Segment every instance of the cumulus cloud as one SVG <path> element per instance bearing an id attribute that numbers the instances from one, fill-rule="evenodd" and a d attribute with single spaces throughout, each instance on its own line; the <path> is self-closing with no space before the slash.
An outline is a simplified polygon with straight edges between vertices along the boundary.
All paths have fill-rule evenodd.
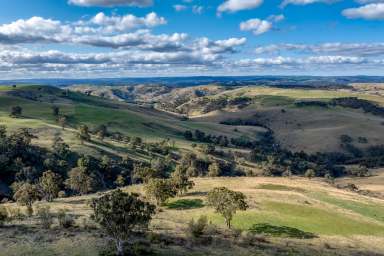
<path id="1" fill-rule="evenodd" d="M 237 12 L 237 11 L 253 9 L 259 7 L 263 2 L 263 0 L 227 0 L 219 6 L 217 10 L 218 14 L 225 12 Z"/>
<path id="2" fill-rule="evenodd" d="M 127 6 L 147 7 L 152 5 L 154 1 L 150 0 L 69 0 L 68 3 L 71 4 L 80 6 L 93 7 L 91 6 L 106 7 Z"/>
<path id="3" fill-rule="evenodd" d="M 59 42 L 65 40 L 71 33 L 71 28 L 66 25 L 62 25 L 61 22 L 48 19 L 44 19 L 40 17 L 33 17 L 27 20 L 21 19 L 16 21 L 9 24 L 5 24 L 0 26 L 0 43 L 10 44 L 21 43 L 46 42 Z"/>
<path id="4" fill-rule="evenodd" d="M 330 4 L 341 0 L 285 0 L 281 3 L 280 7 L 284 7 L 288 5 L 305 5 L 317 3 L 326 3 Z"/>
<path id="5" fill-rule="evenodd" d="M 243 31 L 252 31 L 254 35 L 260 35 L 267 32 L 271 29 L 272 29 L 272 23 L 266 20 L 262 20 L 255 18 L 256 19 L 251 19 L 240 23 L 240 29 Z"/>
<path id="6" fill-rule="evenodd" d="M 159 51 L 168 51 L 177 49 L 182 47 L 182 43 L 187 39 L 188 35 L 184 33 L 162 34 L 156 35 L 152 34 L 149 30 L 139 30 L 134 32 L 130 33 L 119 34 L 110 36 L 99 36 L 95 34 L 91 35 L 86 35 L 74 37 L 72 40 L 73 43 L 88 45 L 99 47 L 106 47 L 110 48 L 121 49 L 135 47 L 142 49 L 149 49 Z"/>
<path id="7" fill-rule="evenodd" d="M 365 58 L 350 56 L 311 56 L 303 58 L 298 58 L 278 56 L 273 58 L 266 58 L 244 59 L 235 62 L 235 65 L 240 66 L 246 67 L 253 66 L 287 66 L 296 67 L 299 65 L 307 65 L 313 67 L 320 65 L 335 65 L 337 64 L 344 65 L 342 64 L 349 65 L 349 64 L 354 65 L 371 63 L 373 64 L 378 62 L 376 61 L 369 60 Z"/>
<path id="8" fill-rule="evenodd" d="M 0 25 L 0 44 L 47 43 L 69 43 L 82 44 L 102 47 L 121 48 L 135 46 L 143 44 L 155 47 L 160 46 L 165 47 L 174 46 L 186 39 L 187 34 L 181 33 L 154 35 L 147 29 L 143 29 L 130 32 L 127 30 L 136 29 L 143 27 L 150 28 L 167 23 L 165 19 L 152 12 L 143 17 L 137 17 L 133 15 L 117 16 L 107 16 L 103 13 L 99 13 L 89 21 L 80 21 L 72 23 L 64 24 L 59 21 L 52 20 L 39 17 L 33 17 L 27 20 L 19 20 L 9 24 Z"/>
<path id="9" fill-rule="evenodd" d="M 153 27 L 166 24 L 167 22 L 165 18 L 159 17 L 156 13 L 152 12 L 148 14 L 144 17 L 138 17 L 130 14 L 123 16 L 108 16 L 101 12 L 94 16 L 91 20 L 92 23 L 97 25 L 102 26 L 106 29 L 106 31 L 112 32 L 119 31 L 126 31 L 134 28 L 143 27 Z"/>
<path id="10" fill-rule="evenodd" d="M 359 7 L 346 9 L 342 11 L 342 15 L 346 17 L 351 19 L 355 19 L 360 18 L 370 20 L 383 20 L 384 18 L 384 3 L 372 3 Z"/>
<path id="11" fill-rule="evenodd" d="M 0 46 L 0 71 L 11 71 L 15 73 L 23 71 L 48 72 L 67 72 L 71 70 L 76 70 L 76 72 L 82 72 L 86 70 L 90 72 L 105 72 L 113 70 L 118 73 L 118 69 L 138 71 L 134 68 L 142 68 L 151 69 L 156 67 L 159 70 L 168 67 L 186 68 L 199 67 L 208 69 L 220 64 L 226 54 L 230 54 L 236 52 L 236 47 L 243 45 L 247 40 L 244 38 L 231 38 L 223 40 L 212 41 L 207 38 L 199 38 L 179 46 L 179 48 L 165 51 L 156 51 L 153 46 L 162 44 L 153 39 L 153 45 L 138 45 L 134 48 L 124 50 L 106 52 L 72 53 L 56 51 L 36 51 L 20 47 L 6 46 Z M 179 36 L 175 36 L 175 41 Z"/>
<path id="12" fill-rule="evenodd" d="M 384 43 L 341 43 L 337 42 L 335 43 L 311 44 L 274 44 L 257 47 L 255 50 L 255 54 L 280 54 L 283 52 L 297 52 L 303 54 L 323 54 L 348 56 L 360 56 L 367 57 L 384 56 Z"/>

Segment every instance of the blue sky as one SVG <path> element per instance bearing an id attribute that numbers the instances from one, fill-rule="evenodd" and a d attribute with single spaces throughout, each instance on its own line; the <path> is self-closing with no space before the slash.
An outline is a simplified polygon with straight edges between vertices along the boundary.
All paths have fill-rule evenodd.
<path id="1" fill-rule="evenodd" d="M 210 0 L 29 0 L 0 0 L 0 74 L 3 78 L 86 77 L 182 76 L 188 75 L 384 75 L 384 0 Z"/>

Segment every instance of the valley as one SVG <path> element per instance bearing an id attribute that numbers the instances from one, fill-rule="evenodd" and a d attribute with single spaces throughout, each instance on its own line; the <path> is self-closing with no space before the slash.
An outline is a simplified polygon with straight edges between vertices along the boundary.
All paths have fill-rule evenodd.
<path id="1" fill-rule="evenodd" d="M 16 157 L 3 160 L 4 171 L 0 185 L 1 206 L 8 212 L 9 219 L 1 229 L 0 240 L 0 255 L 94 255 L 115 250 L 100 232 L 98 224 L 92 220 L 91 200 L 106 195 L 118 188 L 125 192 L 138 193 L 143 201 L 154 202 L 147 189 L 152 180 L 173 180 L 175 172 L 182 171 L 194 184 L 185 194 L 174 194 L 157 208 L 146 235 L 141 234 L 133 235 L 128 246 L 142 251 L 142 255 L 350 255 L 382 255 L 384 238 L 383 144 L 384 118 L 381 113 L 384 103 L 381 95 L 368 90 L 340 89 L 308 89 L 259 86 L 226 87 L 215 85 L 190 86 L 174 88 L 159 85 L 131 87 L 90 86 L 58 87 L 35 85 L 0 86 L 0 124 L 6 131 L 2 138 L 13 146 L 13 140 L 19 136 L 30 136 L 30 145 L 24 137 L 25 153 L 11 152 Z M 41 198 L 32 204 L 33 215 L 27 218 L 26 208 L 14 195 L 21 181 L 39 185 L 40 177 L 47 169 L 60 174 L 59 190 L 63 195 L 49 202 Z M 237 211 L 233 218 L 233 228 L 227 229 L 224 220 L 208 203 L 208 192 L 217 187 L 223 187 L 245 194 L 248 206 L 247 211 Z M 62 212 L 73 221 L 69 228 L 63 228 L 58 220 L 54 220 L 48 230 L 42 228 L 40 209 L 48 209 L 53 219 Z M 93 185 L 82 192 L 71 185 L 71 172 L 83 169 L 92 180 Z M 197 220 L 206 215 L 207 223 L 204 232 L 197 237 L 190 236 L 191 220 Z M 66 155 L 59 155 L 57 147 L 66 146 Z M 21 108 L 21 113 L 14 113 L 16 106 Z M 4 157 L 9 154 L 3 144 Z M 375 85 L 376 92 L 382 87 Z"/>

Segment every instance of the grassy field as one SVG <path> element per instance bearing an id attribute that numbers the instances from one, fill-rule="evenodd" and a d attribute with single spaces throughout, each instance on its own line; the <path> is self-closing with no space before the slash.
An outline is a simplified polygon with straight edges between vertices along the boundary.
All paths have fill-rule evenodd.
<path id="1" fill-rule="evenodd" d="M 384 201 L 363 196 L 333 187 L 319 180 L 310 180 L 302 178 L 244 178 L 203 178 L 195 179 L 196 187 L 185 196 L 173 199 L 157 213 L 151 225 L 151 230 L 156 233 L 177 237 L 185 237 L 185 230 L 188 222 L 192 219 L 204 215 L 219 229 L 225 230 L 224 220 L 210 208 L 206 206 L 206 193 L 211 189 L 218 186 L 225 186 L 231 189 L 245 193 L 250 206 L 249 210 L 237 213 L 233 221 L 234 228 L 243 231 L 251 230 L 254 225 L 266 224 L 280 230 L 284 227 L 311 234 L 316 238 L 309 239 L 300 239 L 264 233 L 263 235 L 270 242 L 269 246 L 278 248 L 282 244 L 288 244 L 297 250 L 295 255 L 365 255 L 360 253 L 367 253 L 371 255 L 384 252 Z M 48 204 L 54 212 L 63 208 L 75 215 L 79 223 L 83 222 L 91 213 L 86 201 L 98 195 L 89 195 L 82 197 L 74 197 L 66 199 L 58 199 L 54 202 Z M 79 241 L 89 241 L 77 246 L 76 250 L 90 256 L 96 248 L 89 248 L 89 242 L 96 243 L 99 239 L 94 232 L 76 231 L 73 238 L 65 240 L 60 233 L 57 239 L 53 238 L 46 246 L 55 252 L 62 249 L 72 239 Z M 17 239 L 22 234 L 12 233 L 11 228 L 2 234 L 4 241 L 12 240 L 14 244 L 5 244 L 0 242 L 0 253 L 11 250 L 13 246 L 27 247 L 28 243 Z M 200 252 L 215 252 L 217 256 L 222 251 L 213 245 L 198 248 Z M 168 253 L 173 252 L 186 253 L 183 255 L 194 255 L 190 249 L 187 253 L 183 248 L 168 248 Z M 124 190 L 142 193 L 142 187 L 138 185 L 125 188 Z M 251 255 L 255 248 L 243 248 L 244 255 Z M 226 255 L 232 255 L 237 246 L 226 248 Z M 35 250 L 35 246 L 30 246 L 29 250 Z M 267 255 L 281 255 L 272 253 Z M 27 227 L 31 224 L 24 223 Z M 14 207 L 13 204 L 6 207 Z M 11 233 L 15 237 L 9 237 Z M 309 254 L 315 252 L 319 254 Z"/>

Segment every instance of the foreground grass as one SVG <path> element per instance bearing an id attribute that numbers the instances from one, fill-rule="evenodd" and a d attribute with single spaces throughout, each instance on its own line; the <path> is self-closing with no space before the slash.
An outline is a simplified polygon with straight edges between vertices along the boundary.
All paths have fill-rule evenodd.
<path id="1" fill-rule="evenodd" d="M 211 223 L 221 230 L 226 230 L 223 218 L 205 205 L 206 193 L 214 187 L 223 186 L 245 193 L 250 206 L 250 210 L 237 212 L 233 220 L 233 229 L 261 233 L 271 242 L 270 247 L 279 246 L 295 239 L 292 250 L 293 254 L 285 254 L 277 249 L 264 255 L 329 255 L 321 253 L 324 249 L 324 243 L 333 248 L 333 255 L 362 255 L 359 250 L 368 251 L 367 255 L 384 251 L 384 220 L 372 217 L 375 215 L 382 216 L 384 203 L 381 199 L 371 202 L 366 197 L 347 191 L 342 191 L 320 181 L 301 178 L 262 178 L 234 177 L 230 178 L 201 178 L 195 179 L 196 187 L 184 196 L 170 200 L 156 215 L 151 224 L 151 230 L 156 233 L 174 237 L 186 238 L 185 231 L 188 223 L 192 218 L 196 219 L 202 215 L 206 215 Z M 9 255 L 63 255 L 60 250 L 68 251 L 70 255 L 91 255 L 101 247 L 95 245 L 106 240 L 98 238 L 97 231 L 68 233 L 69 237 L 62 234 L 56 239 L 48 239 L 44 233 L 39 231 L 39 235 L 33 236 L 37 239 L 31 244 L 25 244 L 26 232 L 14 232 L 10 235 L 5 236 L 0 233 L 0 241 L 12 241 L 12 243 L 0 243 L 0 252 L 5 252 Z M 266 250 L 266 247 L 240 247 L 217 245 L 192 247 L 187 250 L 183 247 L 159 248 L 158 255 L 255 255 Z M 48 204 L 53 212 L 63 209 L 76 216 L 79 220 L 90 217 L 91 211 L 87 202 L 96 195 L 60 199 Z M 141 185 L 125 187 L 125 191 L 144 193 Z M 81 239 L 88 240 L 82 244 L 77 244 Z M 318 196 L 327 192 L 327 198 Z M 371 208 L 374 202 L 378 209 Z M 73 243 L 73 248 L 66 248 Z M 355 202 L 352 207 L 350 201 Z M 53 230 L 48 234 L 57 232 Z M 19 252 L 14 248 L 20 248 Z"/>

